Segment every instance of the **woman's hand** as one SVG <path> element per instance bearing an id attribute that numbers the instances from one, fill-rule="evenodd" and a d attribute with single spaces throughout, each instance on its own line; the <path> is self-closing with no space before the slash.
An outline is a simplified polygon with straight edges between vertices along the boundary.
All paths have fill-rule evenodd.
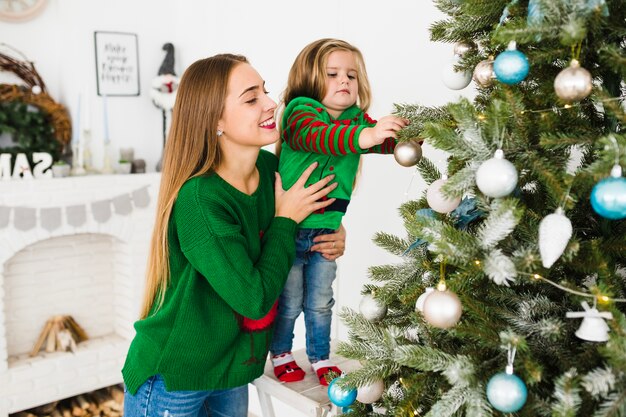
<path id="1" fill-rule="evenodd" d="M 346 232 L 344 227 L 341 225 L 334 233 L 316 236 L 313 240 L 316 244 L 313 245 L 310 250 L 318 252 L 325 258 L 329 260 L 335 260 L 344 254 L 345 250 L 346 236 Z"/>
<path id="2" fill-rule="evenodd" d="M 276 216 L 287 217 L 299 223 L 312 213 L 333 203 L 336 199 L 332 198 L 320 202 L 321 198 L 327 195 L 338 186 L 337 182 L 329 185 L 330 180 L 334 179 L 334 175 L 330 175 L 307 187 L 305 187 L 306 182 L 318 164 L 314 163 L 307 168 L 293 186 L 287 191 L 283 190 L 280 174 L 276 173 L 275 190 L 275 202 Z"/>

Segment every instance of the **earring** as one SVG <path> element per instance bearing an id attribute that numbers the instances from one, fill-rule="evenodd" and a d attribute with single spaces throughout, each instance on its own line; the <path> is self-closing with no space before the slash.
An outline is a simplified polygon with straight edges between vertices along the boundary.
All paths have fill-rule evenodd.
<path id="1" fill-rule="evenodd" d="M 217 131 L 217 135 L 218 137 L 222 135 L 223 133 L 223 131 L 218 129 Z"/>

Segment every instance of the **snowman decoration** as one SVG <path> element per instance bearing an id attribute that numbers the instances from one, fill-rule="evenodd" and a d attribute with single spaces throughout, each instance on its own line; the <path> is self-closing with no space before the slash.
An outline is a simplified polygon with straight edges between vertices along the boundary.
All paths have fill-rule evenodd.
<path id="1" fill-rule="evenodd" d="M 171 113 L 175 102 L 177 90 L 180 80 L 176 75 L 174 71 L 174 46 L 170 43 L 165 43 L 162 49 L 167 52 L 158 72 L 158 76 L 152 80 L 150 92 L 150 96 L 154 105 L 162 111 L 163 123 L 163 145 L 164 147 L 171 119 Z M 160 172 L 162 163 L 162 157 L 157 164 L 156 170 Z"/>

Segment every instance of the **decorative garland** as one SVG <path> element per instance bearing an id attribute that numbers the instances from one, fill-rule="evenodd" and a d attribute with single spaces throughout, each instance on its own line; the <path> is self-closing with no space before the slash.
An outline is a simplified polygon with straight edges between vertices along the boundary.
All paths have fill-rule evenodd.
<path id="1" fill-rule="evenodd" d="M 48 94 L 45 84 L 35 68 L 33 63 L 29 61 L 19 52 L 5 44 L 0 43 L 0 46 L 7 47 L 22 55 L 23 59 L 18 59 L 1 52 L 0 53 L 0 70 L 14 73 L 18 77 L 24 82 L 24 85 L 0 84 L 0 102 L 20 102 L 35 107 L 45 114 L 48 121 L 52 128 L 54 137 L 61 147 L 66 145 L 70 142 L 71 136 L 71 124 L 68 111 L 64 106 L 54 101 Z M 30 151 L 37 151 L 41 149 L 31 148 Z"/>

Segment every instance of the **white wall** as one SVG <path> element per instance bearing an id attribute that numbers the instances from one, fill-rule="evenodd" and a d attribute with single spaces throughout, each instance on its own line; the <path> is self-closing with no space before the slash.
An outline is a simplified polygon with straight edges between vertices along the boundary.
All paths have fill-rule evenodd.
<path id="1" fill-rule="evenodd" d="M 447 89 L 441 82 L 441 68 L 452 55 L 452 45 L 431 43 L 428 32 L 430 24 L 442 17 L 431 2 L 422 0 L 343 0 L 312 2 L 277 0 L 262 2 L 250 0 L 183 0 L 176 2 L 160 0 L 51 0 L 48 8 L 35 20 L 19 24 L 0 23 L 0 40 L 17 48 L 33 60 L 55 99 L 74 109 L 79 92 L 90 89 L 95 144 L 102 144 L 102 122 L 101 99 L 95 95 L 95 69 L 92 31 L 100 30 L 138 33 L 141 89 L 140 97 L 109 97 L 110 134 L 113 147 L 134 146 L 136 156 L 147 160 L 148 170 L 153 170 L 161 151 L 161 113 L 150 102 L 148 92 L 151 79 L 156 75 L 163 57 L 162 44 L 170 41 L 176 46 L 176 70 L 179 75 L 195 60 L 220 52 L 234 52 L 246 55 L 265 79 L 271 96 L 277 101 L 284 86 L 289 68 L 299 50 L 309 42 L 322 37 L 337 37 L 347 40 L 361 49 L 366 61 L 374 99 L 369 113 L 375 118 L 388 114 L 394 103 L 442 104 L 459 97 L 459 92 Z M 419 196 L 425 185 L 418 175 L 409 188 L 414 170 L 399 166 L 391 156 L 375 156 L 365 157 L 361 179 L 344 223 L 348 231 L 348 249 L 341 260 L 337 285 L 337 308 L 347 306 L 357 309 L 362 286 L 367 280 L 368 266 L 398 261 L 370 242 L 373 234 L 380 230 L 404 236 L 404 231 L 397 209 L 406 197 Z M 425 155 L 436 161 L 442 161 L 442 155 L 425 146 Z M 101 164 L 100 147 L 94 145 L 95 165 Z M 340 338 L 345 337 L 346 330 L 341 326 L 334 332 Z M 303 334 L 297 334 L 297 347 L 303 347 Z M 472 94 L 472 86 L 461 93 Z"/>

